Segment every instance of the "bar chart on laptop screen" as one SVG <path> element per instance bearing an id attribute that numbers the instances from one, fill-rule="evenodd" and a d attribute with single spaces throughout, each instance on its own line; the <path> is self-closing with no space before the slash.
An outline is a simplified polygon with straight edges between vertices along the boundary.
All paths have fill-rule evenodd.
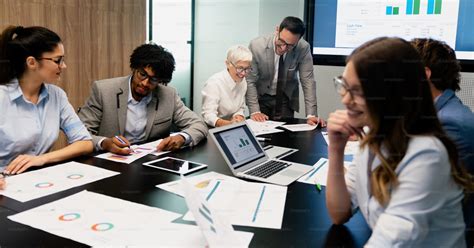
<path id="1" fill-rule="evenodd" d="M 409 40 L 418 37 L 429 37 L 446 41 L 450 46 L 455 47 L 456 42 L 457 18 L 459 10 L 459 0 L 369 0 L 365 1 L 355 0 L 338 0 L 337 5 L 337 9 L 336 38 L 335 39 L 336 47 L 355 47 L 371 39 L 382 36 L 396 36 Z"/>
<path id="2" fill-rule="evenodd" d="M 223 134 L 222 133 L 222 138 L 235 160 L 237 162 L 239 162 L 254 156 L 258 154 L 257 150 L 251 142 L 249 137 L 246 132 L 242 129 L 234 129 L 236 130 L 229 131 Z"/>

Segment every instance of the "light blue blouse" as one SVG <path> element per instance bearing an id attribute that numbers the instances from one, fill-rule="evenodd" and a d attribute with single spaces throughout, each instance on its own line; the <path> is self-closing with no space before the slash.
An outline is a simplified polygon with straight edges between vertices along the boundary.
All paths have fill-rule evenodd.
<path id="1" fill-rule="evenodd" d="M 24 154 L 38 155 L 48 152 L 58 137 L 60 128 L 65 134 L 69 143 L 71 143 L 82 140 L 91 140 L 91 137 L 87 130 L 76 114 L 73 108 L 69 102 L 65 92 L 60 88 L 54 85 L 48 84 L 43 84 L 41 88 L 38 103 L 34 104 L 27 100 L 24 96 L 16 78 L 9 84 L 0 86 L 0 169 L 5 167 L 15 158 L 19 155 Z"/>
<path id="2" fill-rule="evenodd" d="M 463 219 L 461 204 L 463 193 L 461 189 L 454 181 L 451 176 L 451 171 L 447 152 L 443 144 L 437 139 L 431 136 L 417 136 L 410 139 L 406 154 L 394 172 L 398 175 L 399 185 L 391 191 L 391 197 L 387 206 L 381 206 L 370 192 L 368 169 L 368 149 L 363 149 L 355 159 L 354 164 L 350 166 L 346 174 L 346 183 L 351 196 L 352 205 L 354 212 L 358 208 L 362 213 L 373 232 L 366 247 L 465 247 L 464 230 L 465 226 Z M 376 157 L 372 165 L 372 171 L 381 163 Z"/>

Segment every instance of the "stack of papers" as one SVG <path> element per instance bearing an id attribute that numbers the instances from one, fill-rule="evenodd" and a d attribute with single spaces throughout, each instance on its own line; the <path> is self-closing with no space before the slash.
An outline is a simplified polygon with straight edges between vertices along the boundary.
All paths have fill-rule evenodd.
<path id="1" fill-rule="evenodd" d="M 264 122 L 260 122 L 254 121 L 250 119 L 247 119 L 246 122 L 249 127 L 256 136 L 266 134 L 268 134 L 282 132 L 284 131 L 280 129 L 277 129 L 277 127 L 281 126 L 286 123 L 285 122 L 281 122 L 273 121 L 268 120 Z"/>
<path id="2" fill-rule="evenodd" d="M 286 198 L 287 188 L 271 184 L 247 182 L 236 178 L 227 176 L 214 172 L 211 172 L 188 178 L 187 179 L 194 188 L 220 216 L 227 218 L 231 224 L 236 225 L 281 229 Z M 179 180 L 159 185 L 157 187 L 182 196 Z M 193 216 L 189 212 L 182 218 L 186 220 L 194 220 Z"/>
<path id="3" fill-rule="evenodd" d="M 19 201 L 24 202 L 35 199 L 89 183 L 116 175 L 120 173 L 85 164 L 73 162 L 66 163 L 29 172 L 18 175 L 7 177 L 6 180 L 8 186 L 5 190 L 0 190 L 0 194 Z"/>

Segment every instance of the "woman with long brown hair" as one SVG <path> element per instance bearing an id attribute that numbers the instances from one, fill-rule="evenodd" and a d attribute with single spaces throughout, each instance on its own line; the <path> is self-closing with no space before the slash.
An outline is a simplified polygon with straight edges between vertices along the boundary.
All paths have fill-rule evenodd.
<path id="1" fill-rule="evenodd" d="M 355 210 L 359 209 L 373 231 L 367 245 L 377 247 L 409 247 L 413 246 L 446 247 L 465 247 L 464 226 L 461 204 L 463 197 L 463 188 L 472 188 L 472 181 L 458 163 L 458 156 L 456 148 L 452 141 L 447 138 L 437 118 L 423 64 L 416 50 L 405 40 L 394 38 L 379 38 L 368 42 L 357 48 L 348 58 L 343 75 L 333 80 L 347 110 L 339 110 L 331 114 L 328 121 L 329 147 L 329 168 L 326 194 L 329 213 L 334 224 L 341 224 L 347 221 Z M 361 151 L 345 174 L 343 164 L 344 148 L 349 136 L 355 134 L 361 137 Z"/>
<path id="2" fill-rule="evenodd" d="M 91 152 L 93 148 L 90 135 L 76 114 L 64 91 L 54 84 L 59 80 L 62 72 L 66 68 L 64 47 L 62 41 L 58 35 L 47 28 L 36 26 L 31 27 L 9 26 L 0 34 L 0 113 L 0 168 L 7 174 L 16 174 L 21 173 L 32 166 L 37 166 L 60 161 Z M 60 129 L 64 132 L 70 145 L 55 151 L 50 151 L 59 134 Z"/>

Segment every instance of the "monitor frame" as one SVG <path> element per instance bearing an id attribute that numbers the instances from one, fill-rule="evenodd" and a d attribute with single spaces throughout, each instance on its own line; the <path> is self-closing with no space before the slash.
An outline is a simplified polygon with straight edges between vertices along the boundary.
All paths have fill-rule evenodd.
<path id="1" fill-rule="evenodd" d="M 304 37 L 306 41 L 310 44 L 313 58 L 313 65 L 334 66 L 345 66 L 347 56 L 343 55 L 329 55 L 313 54 L 313 47 L 314 21 L 314 10 L 315 0 L 305 0 L 304 13 L 304 21 L 306 25 L 306 31 Z M 474 72 L 474 60 L 469 60 L 459 59 L 461 67 L 461 72 Z"/>

